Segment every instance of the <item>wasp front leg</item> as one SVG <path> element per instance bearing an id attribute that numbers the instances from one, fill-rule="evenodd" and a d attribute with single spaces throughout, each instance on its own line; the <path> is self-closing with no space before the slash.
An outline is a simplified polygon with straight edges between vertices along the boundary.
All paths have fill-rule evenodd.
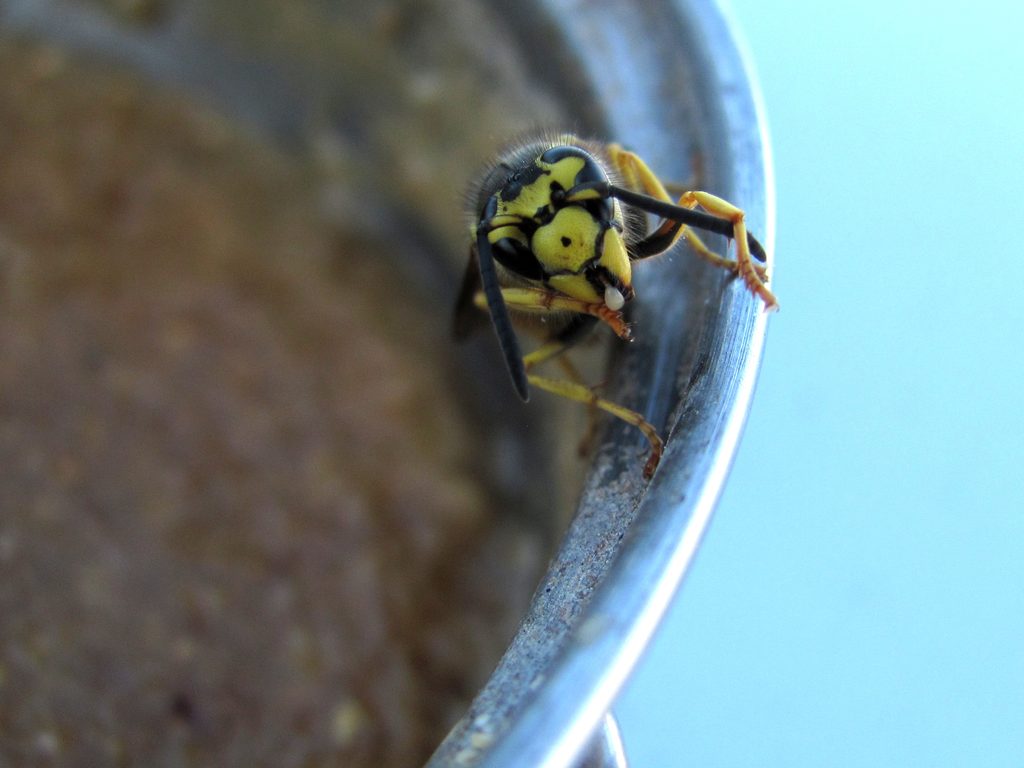
<path id="1" fill-rule="evenodd" d="M 778 300 L 765 284 L 768 278 L 766 267 L 753 262 L 743 210 L 718 197 L 702 191 L 686 191 L 674 202 L 664 185 L 639 156 L 612 143 L 608 149 L 610 158 L 630 189 L 642 191 L 656 200 L 689 209 L 700 208 L 731 223 L 733 239 L 737 242 L 737 256 L 735 260 L 721 256 L 709 248 L 692 228 L 668 219 L 636 247 L 645 256 L 663 252 L 681 237 L 703 258 L 715 265 L 737 273 L 751 292 L 760 297 L 768 310 L 778 309 Z"/>
<path id="2" fill-rule="evenodd" d="M 751 255 L 743 211 L 727 201 L 712 194 L 700 191 L 685 192 L 677 203 L 681 206 L 692 209 L 699 206 L 708 212 L 726 219 L 732 222 L 737 252 L 736 262 L 729 262 L 729 268 L 737 272 L 750 291 L 761 298 L 765 304 L 765 309 L 769 311 L 778 310 L 778 300 L 763 281 L 768 278 L 764 267 L 755 264 Z M 684 227 L 682 233 L 687 242 L 704 257 L 718 260 L 722 258 L 710 250 L 692 229 Z"/>
<path id="3" fill-rule="evenodd" d="M 599 396 L 581 382 L 579 374 L 571 364 L 559 356 L 577 341 L 576 334 L 569 334 L 562 338 L 551 339 L 532 352 L 523 356 L 522 361 L 528 383 L 543 390 L 609 413 L 623 421 L 638 428 L 645 435 L 652 448 L 643 471 L 645 478 L 650 478 L 658 465 L 663 451 L 663 443 L 655 428 L 638 413 Z M 622 322 L 621 313 L 609 310 L 603 305 L 592 304 L 541 289 L 515 288 L 502 289 L 502 295 L 507 305 L 516 309 L 540 312 L 566 310 L 590 314 L 608 323 L 623 338 L 628 338 L 628 327 Z M 536 366 L 556 358 L 565 363 L 567 373 L 574 381 L 550 379 L 530 373 Z M 474 301 L 486 309 L 486 299 L 481 292 Z M 611 312 L 618 327 L 604 318 Z M 595 307 L 604 308 L 601 312 L 587 310 Z"/>
<path id="4" fill-rule="evenodd" d="M 621 311 L 610 309 L 606 304 L 599 302 L 588 302 L 548 290 L 537 288 L 502 288 L 500 292 L 505 304 L 510 308 L 521 311 L 542 313 L 563 311 L 574 312 L 593 316 L 608 325 L 620 339 L 627 340 L 633 339 L 629 325 L 625 321 Z M 474 297 L 474 303 L 486 311 L 489 307 L 485 294 L 479 291 Z"/>

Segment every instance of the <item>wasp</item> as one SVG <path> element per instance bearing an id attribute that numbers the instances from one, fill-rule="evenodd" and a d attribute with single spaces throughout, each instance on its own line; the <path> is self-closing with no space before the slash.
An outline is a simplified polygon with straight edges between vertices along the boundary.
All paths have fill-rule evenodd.
<path id="1" fill-rule="evenodd" d="M 767 309 L 777 309 L 777 300 L 767 286 L 764 248 L 746 230 L 743 211 L 725 200 L 703 191 L 685 191 L 675 200 L 642 158 L 618 145 L 582 139 L 570 133 L 522 140 L 499 155 L 466 195 L 471 206 L 469 259 L 456 305 L 455 337 L 464 338 L 488 312 L 516 392 L 527 402 L 530 386 L 603 410 L 641 430 L 651 445 L 643 473 L 648 480 L 657 468 L 664 444 L 656 429 L 638 413 L 597 395 L 593 389 L 584 385 L 572 365 L 563 365 L 570 380 L 545 378 L 532 373 L 537 366 L 562 354 L 602 322 L 624 340 L 631 340 L 631 329 L 622 316 L 625 305 L 636 296 L 632 282 L 633 264 L 666 252 L 681 238 L 702 258 L 737 275 Z M 543 316 L 544 340 L 536 349 L 523 356 L 510 314 Z M 719 255 L 707 247 L 695 229 L 724 235 L 736 243 L 734 259 Z"/>

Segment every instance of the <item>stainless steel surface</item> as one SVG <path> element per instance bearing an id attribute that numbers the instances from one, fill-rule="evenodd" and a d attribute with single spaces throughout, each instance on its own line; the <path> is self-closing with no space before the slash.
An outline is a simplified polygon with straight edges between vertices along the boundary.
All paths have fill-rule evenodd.
<path id="1" fill-rule="evenodd" d="M 609 391 L 614 398 L 640 411 L 669 438 L 660 469 L 647 487 L 639 479 L 643 440 L 625 425 L 610 425 L 590 471 L 578 511 L 516 637 L 487 686 L 432 759 L 430 765 L 569 766 L 579 757 L 649 640 L 696 551 L 726 477 L 748 411 L 763 346 L 766 319 L 761 306 L 740 284 L 687 254 L 678 253 L 640 272 L 634 320 L 637 341 L 614 357 Z M 709 0 L 639 3 L 550 0 L 544 4 L 552 18 L 564 20 L 561 31 L 607 113 L 610 135 L 640 153 L 665 177 L 689 178 L 691 154 L 699 159 L 699 185 L 736 202 L 746 210 L 750 229 L 761 236 L 770 255 L 773 241 L 772 181 L 763 117 L 747 67 L 721 10 Z"/>
<path id="2" fill-rule="evenodd" d="M 616 719 L 612 713 L 607 713 L 604 718 L 599 730 L 592 740 L 587 751 L 575 768 L 628 768 L 628 762 L 622 740 L 619 726 Z"/>

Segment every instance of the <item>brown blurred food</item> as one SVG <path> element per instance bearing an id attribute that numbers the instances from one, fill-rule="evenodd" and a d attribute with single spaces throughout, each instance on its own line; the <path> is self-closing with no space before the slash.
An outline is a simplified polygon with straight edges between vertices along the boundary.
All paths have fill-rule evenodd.
<path id="1" fill-rule="evenodd" d="M 521 612 L 542 559 L 535 539 L 491 514 L 491 496 L 475 469 L 479 438 L 437 360 L 447 342 L 447 318 L 395 283 L 386 243 L 324 215 L 310 168 L 199 105 L 109 67 L 83 63 L 44 45 L 0 43 L 0 610 L 0 765 L 413 765 L 426 758 L 494 664 Z"/>

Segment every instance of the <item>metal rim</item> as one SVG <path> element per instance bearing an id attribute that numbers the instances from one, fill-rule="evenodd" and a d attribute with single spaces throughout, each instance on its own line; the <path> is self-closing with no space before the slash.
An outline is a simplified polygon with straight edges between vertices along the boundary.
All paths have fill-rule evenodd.
<path id="1" fill-rule="evenodd" d="M 766 319 L 761 307 L 740 285 L 700 266 L 675 260 L 644 286 L 647 296 L 635 319 L 649 337 L 616 360 L 616 393 L 670 433 L 661 467 L 647 489 L 635 483 L 637 447 L 633 434 L 612 427 L 594 465 L 575 518 L 521 628 L 491 680 L 431 760 L 430 765 L 566 766 L 579 757 L 648 643 L 695 554 L 729 470 L 749 407 L 763 349 Z M 565 35 L 603 102 L 615 102 L 608 129 L 646 156 L 665 154 L 671 120 L 697 120 L 698 145 L 707 158 L 702 179 L 709 189 L 739 202 L 772 255 L 774 217 L 770 160 L 763 112 L 746 59 L 735 40 L 725 13 L 711 0 L 681 0 L 643 5 L 643 12 L 629 4 L 546 1 L 552 17 L 572 18 Z M 654 40 L 646 53 L 633 43 L 640 34 L 677 35 L 677 62 L 650 70 L 651 58 L 666 53 Z M 689 86 L 682 104 L 667 104 L 650 98 L 672 80 Z M 691 292 L 684 302 L 673 301 L 681 283 Z"/>

